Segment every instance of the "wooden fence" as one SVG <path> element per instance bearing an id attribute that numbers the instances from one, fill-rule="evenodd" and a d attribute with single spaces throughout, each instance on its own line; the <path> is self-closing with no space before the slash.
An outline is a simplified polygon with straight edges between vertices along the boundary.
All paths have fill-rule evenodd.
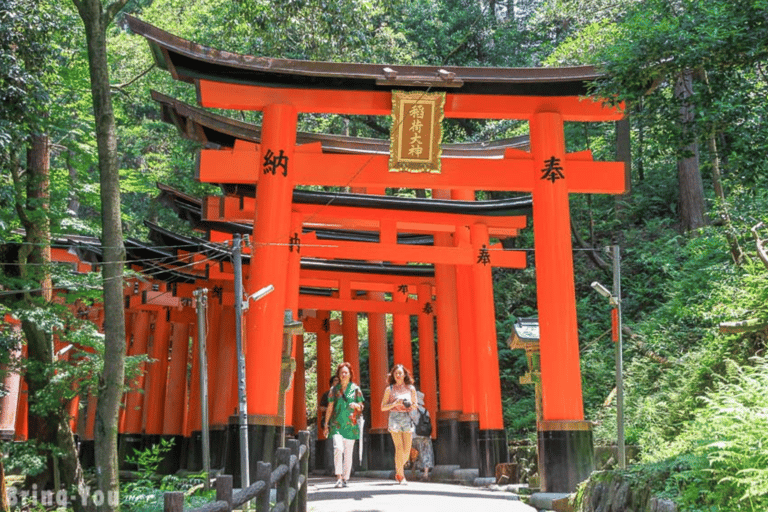
<path id="1" fill-rule="evenodd" d="M 215 479 L 216 501 L 186 512 L 230 512 L 253 500 L 253 504 L 249 508 L 258 512 L 307 512 L 307 481 L 309 465 L 309 431 L 300 431 L 297 439 L 287 439 L 285 448 L 278 448 L 276 452 L 277 467 L 273 470 L 270 463 L 258 461 L 254 484 L 233 494 L 233 481 L 231 475 L 223 475 Z M 164 512 L 183 512 L 184 492 L 169 492 L 164 494 Z M 270 488 L 276 486 L 276 502 L 273 507 L 270 503 Z"/>

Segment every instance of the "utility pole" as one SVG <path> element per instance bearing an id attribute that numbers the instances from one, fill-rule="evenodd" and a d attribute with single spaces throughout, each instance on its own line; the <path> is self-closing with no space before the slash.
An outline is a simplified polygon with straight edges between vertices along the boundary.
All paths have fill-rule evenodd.
<path id="1" fill-rule="evenodd" d="M 235 318 L 236 343 L 238 366 L 238 379 L 240 454 L 241 488 L 245 489 L 250 485 L 249 466 L 248 439 L 247 406 L 245 371 L 245 360 L 243 346 L 243 329 L 242 325 L 243 307 L 243 295 L 241 241 L 240 235 L 236 233 L 233 237 L 233 249 L 232 256 L 234 272 Z"/>
<path id="2" fill-rule="evenodd" d="M 201 419 L 202 455 L 203 470 L 205 474 L 204 486 L 206 491 L 210 489 L 210 449 L 209 426 L 207 357 L 206 340 L 207 298 L 208 288 L 204 288 L 193 291 L 193 295 L 196 299 L 197 326 L 198 336 L 198 349 L 200 381 Z"/>
<path id="3" fill-rule="evenodd" d="M 623 370 L 623 344 L 622 321 L 622 309 L 621 305 L 622 299 L 621 290 L 620 249 L 618 244 L 613 246 L 612 254 L 613 258 L 613 285 L 614 307 L 613 311 L 616 330 L 616 336 L 614 340 L 616 344 L 615 358 L 617 394 L 617 428 L 619 467 L 626 470 L 626 457 L 623 413 L 624 415 Z"/>
<path id="4" fill-rule="evenodd" d="M 614 245 L 611 252 L 613 261 L 613 291 L 609 291 L 606 287 L 596 281 L 591 284 L 592 288 L 608 300 L 612 308 L 612 340 L 616 343 L 615 358 L 617 410 L 617 442 L 619 465 L 620 469 L 626 469 L 626 455 L 624 433 L 623 400 L 623 343 L 622 322 L 621 301 L 620 249 L 618 245 Z M 611 248 L 606 247 L 606 251 L 610 252 Z"/>

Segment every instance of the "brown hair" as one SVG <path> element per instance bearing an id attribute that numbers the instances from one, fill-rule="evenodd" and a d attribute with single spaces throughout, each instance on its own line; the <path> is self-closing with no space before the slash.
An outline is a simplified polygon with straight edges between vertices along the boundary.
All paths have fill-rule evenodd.
<path id="1" fill-rule="evenodd" d="M 403 364 L 395 364 L 391 369 L 388 375 L 388 384 L 391 385 L 396 382 L 394 376 L 395 371 L 400 367 L 404 372 L 404 384 L 409 385 L 414 384 L 409 371 Z"/>
<path id="2" fill-rule="evenodd" d="M 354 379 L 354 371 L 353 371 L 351 363 L 347 362 L 342 362 L 337 366 L 336 373 L 335 375 L 341 380 L 339 375 L 342 368 L 347 367 L 350 373 L 350 381 L 351 383 Z"/>

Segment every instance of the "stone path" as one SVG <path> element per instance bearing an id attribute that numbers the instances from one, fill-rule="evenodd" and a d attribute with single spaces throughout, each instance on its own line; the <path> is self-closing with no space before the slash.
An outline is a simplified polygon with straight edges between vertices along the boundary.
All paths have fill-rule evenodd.
<path id="1" fill-rule="evenodd" d="M 347 488 L 334 488 L 335 478 L 310 476 L 308 490 L 308 512 L 461 512 L 465 511 L 490 512 L 536 512 L 537 509 L 522 502 L 518 495 L 509 492 L 493 491 L 489 489 L 444 483 L 409 481 L 407 485 L 399 485 L 393 480 L 387 480 L 352 477 Z"/>

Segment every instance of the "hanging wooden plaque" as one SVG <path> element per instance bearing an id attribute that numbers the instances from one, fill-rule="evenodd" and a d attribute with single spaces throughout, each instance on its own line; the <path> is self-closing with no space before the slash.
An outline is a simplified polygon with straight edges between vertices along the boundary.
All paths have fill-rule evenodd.
<path id="1" fill-rule="evenodd" d="M 421 172 L 440 173 L 441 163 L 442 121 L 444 116 L 445 92 L 435 93 L 392 91 L 392 116 L 389 170 L 393 172 Z"/>

